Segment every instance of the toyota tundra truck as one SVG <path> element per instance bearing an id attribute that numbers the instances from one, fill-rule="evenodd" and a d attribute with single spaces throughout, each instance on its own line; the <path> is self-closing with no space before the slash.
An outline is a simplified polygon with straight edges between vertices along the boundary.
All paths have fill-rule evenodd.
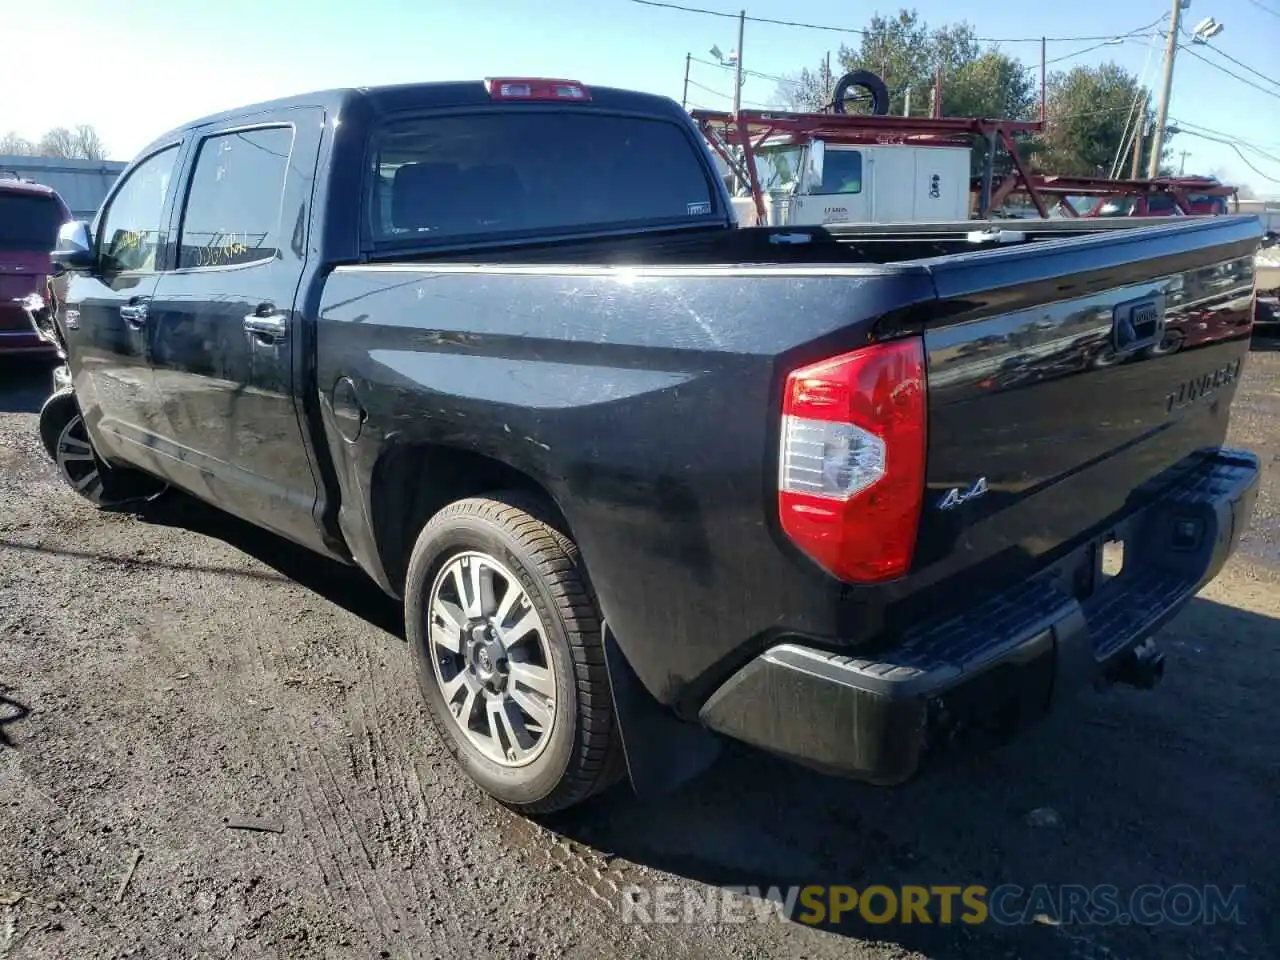
<path id="1" fill-rule="evenodd" d="M 570 807 L 628 775 L 639 792 L 666 790 L 704 768 L 730 738 L 825 771 L 892 786 L 943 753 L 1019 731 L 1084 685 L 1154 685 L 1165 665 L 1153 635 L 1224 565 L 1250 518 L 1260 471 L 1255 455 L 1222 446 L 1251 332 L 1255 217 L 737 228 L 728 195 L 692 120 L 669 99 L 556 79 L 496 79 L 322 92 L 234 110 L 164 134 L 127 167 L 94 220 L 62 227 L 43 323 L 67 357 L 39 421 L 44 445 L 73 489 L 103 507 L 145 500 L 175 488 L 367 575 L 402 604 L 422 692 L 437 729 L 465 772 L 498 800 L 533 815 Z"/>

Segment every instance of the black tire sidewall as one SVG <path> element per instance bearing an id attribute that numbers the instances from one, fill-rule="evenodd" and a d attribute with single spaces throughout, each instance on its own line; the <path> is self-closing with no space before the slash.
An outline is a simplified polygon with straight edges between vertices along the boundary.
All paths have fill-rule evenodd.
<path id="1" fill-rule="evenodd" d="M 47 454 L 52 461 L 57 462 L 57 444 L 62 431 L 73 419 L 81 416 L 72 393 L 65 391 L 50 396 L 41 407 L 38 423 L 40 438 Z"/>
<path id="2" fill-rule="evenodd" d="M 480 786 L 504 802 L 519 805 L 535 804 L 551 795 L 562 782 L 574 752 L 578 729 L 578 700 L 568 627 L 563 621 L 549 587 L 535 568 L 535 561 L 523 544 L 491 520 L 472 514 L 455 514 L 432 521 L 425 529 L 411 561 L 406 588 L 406 634 L 411 646 L 420 687 L 430 712 L 461 768 Z M 556 711 L 549 742 L 538 758 L 523 767 L 504 767 L 487 758 L 464 736 L 445 704 L 428 651 L 425 618 L 431 587 L 439 571 L 454 557 L 469 550 L 490 555 L 515 575 L 537 610 L 548 635 L 548 647 L 557 686 Z"/>
<path id="3" fill-rule="evenodd" d="M 54 394 L 45 401 L 39 415 L 38 428 L 42 444 L 56 467 L 61 478 L 77 495 L 101 509 L 108 510 L 121 505 L 155 499 L 169 488 L 163 481 L 137 471 L 112 467 L 103 460 L 94 444 L 85 423 L 85 440 L 89 445 L 97 467 L 102 485 L 102 493 L 97 502 L 76 490 L 58 464 L 57 451 L 58 442 L 64 430 L 75 420 L 85 421 L 73 393 L 69 389 Z"/>

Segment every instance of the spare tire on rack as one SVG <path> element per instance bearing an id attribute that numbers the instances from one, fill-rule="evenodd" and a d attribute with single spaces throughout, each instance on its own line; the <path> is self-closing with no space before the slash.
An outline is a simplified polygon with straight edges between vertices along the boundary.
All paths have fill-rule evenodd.
<path id="1" fill-rule="evenodd" d="M 889 92 L 883 79 L 869 70 L 855 70 L 844 75 L 837 84 L 834 92 L 832 108 L 835 113 L 842 114 L 846 113 L 845 102 L 854 88 L 860 88 L 868 92 L 872 99 L 872 114 L 878 116 L 888 115 L 890 103 Z"/>

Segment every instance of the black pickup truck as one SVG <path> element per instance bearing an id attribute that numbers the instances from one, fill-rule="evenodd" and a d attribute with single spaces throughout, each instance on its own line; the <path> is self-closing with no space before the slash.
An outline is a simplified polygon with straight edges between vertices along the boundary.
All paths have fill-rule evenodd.
<path id="1" fill-rule="evenodd" d="M 1250 517 L 1260 467 L 1254 455 L 1221 447 L 1251 328 L 1256 218 L 981 223 L 738 229 L 709 153 L 689 118 L 668 99 L 562 81 L 518 78 L 333 91 L 267 103 L 204 119 L 157 139 L 122 175 L 94 222 L 62 228 L 47 316 L 69 362 L 40 418 L 45 445 L 75 489 L 104 506 L 155 496 L 172 486 L 367 574 L 402 602 L 423 692 L 439 730 L 468 774 L 501 801 L 531 813 L 567 808 L 629 773 L 639 790 L 669 787 L 705 766 L 726 735 L 821 769 L 888 785 L 906 779 L 935 751 L 1017 730 L 1081 684 L 1154 684 L 1164 664 L 1151 635 L 1223 566 Z"/>

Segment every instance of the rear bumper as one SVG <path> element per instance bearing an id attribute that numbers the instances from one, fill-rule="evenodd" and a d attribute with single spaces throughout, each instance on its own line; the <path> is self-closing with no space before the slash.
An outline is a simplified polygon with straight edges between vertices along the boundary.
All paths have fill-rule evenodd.
<path id="1" fill-rule="evenodd" d="M 699 718 L 709 728 L 812 767 L 884 784 L 901 782 L 915 773 L 925 755 L 951 743 L 1002 736 L 1046 713 L 1055 702 L 1082 685 L 1114 677 L 1131 666 L 1136 652 L 1147 654 L 1145 642 L 1221 570 L 1247 525 L 1257 493 L 1259 464 L 1254 454 L 1224 449 L 1096 540 L 1073 552 L 1036 577 L 961 614 L 929 623 L 873 658 L 859 658 L 793 643 L 775 645 L 731 677 L 704 703 Z M 1102 542 L 1119 539 L 1124 545 L 1124 568 L 1079 601 L 1072 593 L 1082 568 L 1100 570 Z"/>

